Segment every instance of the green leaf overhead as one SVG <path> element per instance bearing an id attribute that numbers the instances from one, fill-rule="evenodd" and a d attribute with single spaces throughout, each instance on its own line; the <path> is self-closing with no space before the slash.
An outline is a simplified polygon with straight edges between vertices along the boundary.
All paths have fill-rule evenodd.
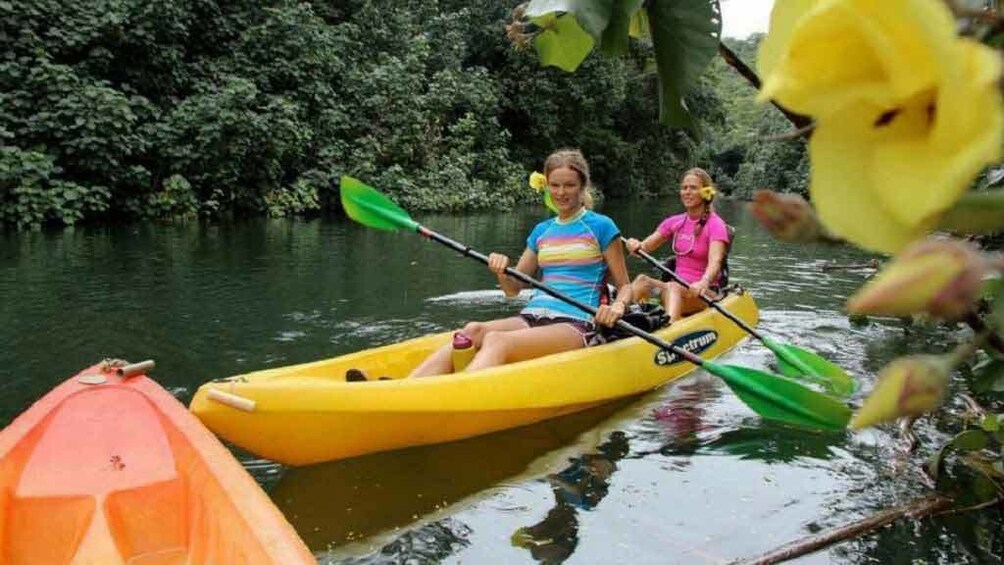
<path id="1" fill-rule="evenodd" d="M 600 50 L 607 55 L 615 56 L 624 54 L 627 50 L 629 41 L 629 34 L 635 14 L 640 12 L 644 0 L 623 0 L 617 2 L 611 14 L 608 26 L 604 31 L 600 40 Z"/>
<path id="2" fill-rule="evenodd" d="M 721 15 L 717 0 L 570 0 L 532 0 L 525 10 L 526 17 L 543 30 L 533 40 L 542 64 L 556 66 L 569 72 L 574 71 L 598 42 L 601 50 L 608 55 L 617 55 L 626 52 L 629 37 L 642 35 L 640 25 L 646 23 L 653 43 L 660 87 L 660 121 L 666 124 L 697 129 L 683 99 L 717 53 L 721 29 Z"/>
<path id="3" fill-rule="evenodd" d="M 647 11 L 656 58 L 660 87 L 660 121 L 669 125 L 693 128 L 694 122 L 683 100 L 683 96 L 694 84 L 717 53 L 721 29 L 721 18 L 717 0 L 653 0 L 647 4 Z"/>
<path id="4" fill-rule="evenodd" d="M 582 29 L 573 14 L 568 13 L 558 16 L 548 14 L 532 21 L 544 29 L 534 40 L 534 46 L 541 64 L 547 66 L 555 66 L 567 72 L 573 72 L 589 54 L 595 42 L 592 36 Z"/>
<path id="5" fill-rule="evenodd" d="M 537 24 L 537 19 L 550 14 L 556 14 L 566 13 L 575 15 L 582 29 L 599 41 L 608 25 L 617 5 L 623 3 L 616 0 L 532 0 L 526 8 L 525 15 Z M 626 3 L 633 3 L 637 0 L 631 0 Z"/>

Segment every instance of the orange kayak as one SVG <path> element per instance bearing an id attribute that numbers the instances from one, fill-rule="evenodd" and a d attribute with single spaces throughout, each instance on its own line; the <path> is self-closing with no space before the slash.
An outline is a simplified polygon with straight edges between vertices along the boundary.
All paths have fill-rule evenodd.
<path id="1" fill-rule="evenodd" d="M 56 387 L 0 432 L 0 563 L 90 564 L 235 563 L 317 563 L 312 554 L 264 492 L 226 448 L 168 392 L 144 375 L 123 376 L 106 363 L 85 370 Z"/>

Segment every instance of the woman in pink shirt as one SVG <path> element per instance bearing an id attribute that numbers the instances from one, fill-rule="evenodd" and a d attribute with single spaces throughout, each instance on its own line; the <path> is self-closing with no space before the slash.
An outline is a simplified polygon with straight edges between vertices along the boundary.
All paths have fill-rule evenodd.
<path id="1" fill-rule="evenodd" d="M 645 275 L 639 275 L 633 282 L 634 300 L 643 301 L 656 290 L 661 292 L 664 306 L 670 317 L 671 323 L 684 316 L 704 309 L 707 305 L 700 297 L 701 293 L 719 286 L 720 275 L 729 240 L 728 228 L 724 220 L 713 211 L 712 202 L 716 194 L 710 174 L 700 168 L 694 168 L 685 172 L 681 180 L 680 195 L 686 212 L 668 217 L 659 224 L 654 232 L 642 241 L 632 238 L 627 240 L 626 245 L 629 252 L 635 254 L 640 249 L 650 253 L 667 241 L 672 241 L 672 249 L 676 257 L 676 273 L 690 284 L 689 290 L 675 282 L 664 282 Z"/>

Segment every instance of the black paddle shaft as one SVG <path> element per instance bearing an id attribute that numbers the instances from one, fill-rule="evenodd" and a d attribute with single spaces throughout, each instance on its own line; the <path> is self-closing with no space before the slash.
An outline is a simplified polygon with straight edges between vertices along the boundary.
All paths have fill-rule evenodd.
<path id="1" fill-rule="evenodd" d="M 702 292 L 699 297 L 710 306 L 735 323 L 745 331 L 754 337 L 762 341 L 763 337 L 753 328 L 715 301 L 705 296 Z M 638 249 L 637 254 L 654 266 L 669 276 L 675 281 L 686 288 L 690 289 L 690 284 L 683 279 L 674 271 L 668 268 L 657 259 L 642 249 Z"/>
<path id="2" fill-rule="evenodd" d="M 663 349 L 671 351 L 688 361 L 698 366 L 704 366 L 704 360 L 693 353 L 642 330 L 618 318 L 614 326 Z M 555 290 L 526 274 L 507 266 L 505 271 L 507 275 L 595 316 L 596 309 L 573 298 L 565 295 Z M 472 257 L 487 265 L 489 260 L 487 256 L 463 244 L 435 232 L 419 224 L 417 232 L 425 237 L 438 242 L 464 255 Z"/>

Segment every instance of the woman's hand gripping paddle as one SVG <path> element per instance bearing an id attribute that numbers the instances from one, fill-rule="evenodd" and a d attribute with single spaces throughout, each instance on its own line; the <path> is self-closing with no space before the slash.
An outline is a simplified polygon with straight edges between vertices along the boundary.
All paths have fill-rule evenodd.
<path id="1" fill-rule="evenodd" d="M 749 368 L 713 363 L 623 321 L 618 319 L 617 327 L 662 349 L 669 351 L 723 379 L 742 401 L 763 417 L 814 429 L 837 430 L 845 428 L 852 412 L 847 406 L 826 394 L 815 391 L 784 377 Z M 462 254 L 487 264 L 487 256 L 427 228 L 412 219 L 409 214 L 376 190 L 351 177 L 342 177 L 340 187 L 342 204 L 349 217 L 365 226 L 392 231 L 403 229 L 414 231 Z M 507 275 L 595 316 L 596 309 L 563 294 L 515 269 L 506 268 Z"/>

